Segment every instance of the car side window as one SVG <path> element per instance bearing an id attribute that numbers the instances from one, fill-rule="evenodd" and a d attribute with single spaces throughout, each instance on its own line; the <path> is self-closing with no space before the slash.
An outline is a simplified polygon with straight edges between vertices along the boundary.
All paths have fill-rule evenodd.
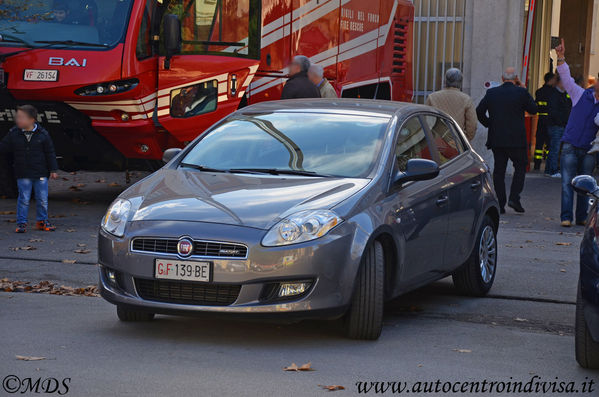
<path id="1" fill-rule="evenodd" d="M 431 154 L 424 129 L 418 117 L 412 117 L 401 126 L 398 136 L 395 154 L 396 162 L 399 171 L 406 172 L 407 162 L 411 159 L 427 159 L 432 160 Z"/>
<path id="2" fill-rule="evenodd" d="M 460 155 L 464 150 L 462 143 L 456 137 L 453 130 L 443 118 L 432 115 L 426 115 L 422 117 L 430 132 L 438 153 L 439 161 L 439 166 Z"/>

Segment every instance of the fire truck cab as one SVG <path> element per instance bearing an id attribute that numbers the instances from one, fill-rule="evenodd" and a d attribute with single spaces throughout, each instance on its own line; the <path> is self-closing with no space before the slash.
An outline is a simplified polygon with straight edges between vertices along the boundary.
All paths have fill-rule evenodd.
<path id="1" fill-rule="evenodd" d="M 305 55 L 325 68 L 325 75 L 340 96 L 410 101 L 412 95 L 411 44 L 413 6 L 410 0 L 53 0 L 13 0 L 0 5 L 0 139 L 12 126 L 17 105 L 30 102 L 40 110 L 39 122 L 50 132 L 63 170 L 103 170 L 154 169 L 160 166 L 163 152 L 166 148 L 186 145 L 208 127 L 241 106 L 261 101 L 279 99 L 288 71 L 287 66 L 295 55 Z M 0 194 L 10 193 L 10 169 L 3 165 L 0 169 Z"/>

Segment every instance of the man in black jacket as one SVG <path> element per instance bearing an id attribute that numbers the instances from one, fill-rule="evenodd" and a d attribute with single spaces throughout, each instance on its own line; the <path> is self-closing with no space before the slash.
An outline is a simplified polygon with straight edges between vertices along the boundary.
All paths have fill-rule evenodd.
<path id="1" fill-rule="evenodd" d="M 299 55 L 295 56 L 289 67 L 289 72 L 290 76 L 283 89 L 281 99 L 308 98 L 320 98 L 320 93 L 318 88 L 310 80 L 307 75 L 307 73 L 310 67 L 310 61 L 306 56 Z"/>
<path id="2" fill-rule="evenodd" d="M 532 114 L 537 114 L 537 105 L 526 89 L 522 87 L 514 68 L 507 68 L 502 77 L 503 82 L 501 86 L 489 89 L 477 108 L 477 116 L 482 125 L 488 128 L 487 146 L 494 153 L 494 168 L 493 179 L 500 206 L 501 212 L 505 212 L 506 197 L 505 184 L 505 175 L 508 159 L 512 161 L 514 168 L 514 174 L 511 186 L 508 206 L 521 213 L 525 211 L 520 202 L 520 194 L 523 190 L 528 159 L 525 120 L 525 112 Z"/>
<path id="3" fill-rule="evenodd" d="M 558 162 L 562 136 L 566 127 L 572 107 L 572 101 L 570 97 L 566 92 L 558 75 L 558 81 L 549 99 L 548 108 L 548 117 L 547 121 L 549 140 L 549 152 L 547 160 L 545 173 L 556 178 L 561 178 L 561 174 L 559 170 Z"/>
<path id="4" fill-rule="evenodd" d="M 25 233 L 27 228 L 28 212 L 32 189 L 35 193 L 37 213 L 37 230 L 52 231 L 56 229 L 48 220 L 48 176 L 56 180 L 58 167 L 53 144 L 48 132 L 37 123 L 37 111 L 32 105 L 24 105 L 19 107 L 16 113 L 16 124 L 0 142 L 0 153 L 11 153 L 14 161 L 13 165 L 19 191 L 17 206 L 17 233 Z"/>

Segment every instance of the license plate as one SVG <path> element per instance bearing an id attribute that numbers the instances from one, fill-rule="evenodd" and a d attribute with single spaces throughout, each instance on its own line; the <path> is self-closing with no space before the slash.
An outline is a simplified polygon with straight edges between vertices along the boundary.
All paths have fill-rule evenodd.
<path id="1" fill-rule="evenodd" d="M 24 81 L 57 81 L 58 77 L 58 70 L 49 70 L 29 69 L 25 69 L 24 74 L 24 78 L 23 76 Z"/>
<path id="2" fill-rule="evenodd" d="M 211 262 L 189 261 L 171 260 L 155 259 L 155 279 L 164 279 L 190 281 L 209 282 L 211 279 Z"/>

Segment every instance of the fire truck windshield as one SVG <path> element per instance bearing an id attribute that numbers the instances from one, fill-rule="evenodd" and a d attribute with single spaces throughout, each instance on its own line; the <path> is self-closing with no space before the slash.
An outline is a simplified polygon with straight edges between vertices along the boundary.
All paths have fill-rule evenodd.
<path id="1" fill-rule="evenodd" d="M 47 47 L 53 45 L 59 45 L 78 48 L 94 49 L 109 48 L 122 41 L 127 27 L 130 11 L 133 0 L 9 0 L 0 3 L 0 24 L 1 46 L 26 47 Z"/>

